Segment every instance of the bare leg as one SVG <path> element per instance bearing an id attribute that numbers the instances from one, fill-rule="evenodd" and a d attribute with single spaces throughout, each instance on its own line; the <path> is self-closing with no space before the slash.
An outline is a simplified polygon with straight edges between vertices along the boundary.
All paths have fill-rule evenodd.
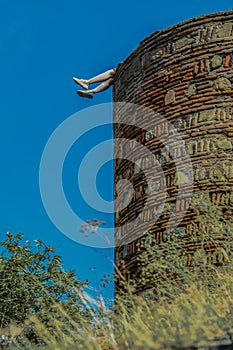
<path id="1" fill-rule="evenodd" d="M 99 85 L 95 88 L 91 90 L 87 90 L 90 92 L 95 93 L 101 92 L 107 90 L 112 84 L 113 86 L 114 79 L 112 78 L 110 78 L 106 80 L 101 84 Z"/>
<path id="2" fill-rule="evenodd" d="M 109 70 L 94 77 L 87 80 L 86 79 L 86 83 L 89 84 L 87 85 L 95 83 L 102 82 L 109 79 L 114 77 L 115 73 L 115 71 L 116 70 L 112 69 L 110 70 Z"/>
<path id="3" fill-rule="evenodd" d="M 73 78 L 74 82 L 79 85 L 86 90 L 88 90 L 90 84 L 101 82 L 105 81 L 114 77 L 115 73 L 115 69 L 111 69 L 92 78 L 88 79 L 82 79 L 74 77 Z"/>
<path id="4" fill-rule="evenodd" d="M 82 97 L 93 98 L 93 95 L 96 93 L 104 91 L 110 87 L 112 84 L 113 86 L 114 79 L 112 78 L 110 78 L 106 80 L 101 84 L 99 85 L 95 88 L 91 90 L 77 90 L 78 95 Z"/>

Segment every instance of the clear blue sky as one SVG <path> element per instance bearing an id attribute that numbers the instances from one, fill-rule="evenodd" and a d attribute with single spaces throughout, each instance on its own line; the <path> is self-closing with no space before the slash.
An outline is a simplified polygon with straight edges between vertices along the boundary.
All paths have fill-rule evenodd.
<path id="1" fill-rule="evenodd" d="M 24 232 L 28 240 L 39 238 L 57 248 L 58 253 L 62 256 L 66 268 L 76 270 L 81 279 L 89 278 L 94 286 L 103 274 L 112 271 L 112 265 L 104 254 L 111 258 L 112 250 L 97 251 L 69 240 L 51 222 L 45 211 L 41 200 L 38 181 L 40 160 L 45 145 L 50 135 L 60 123 L 77 111 L 92 105 L 111 101 L 111 89 L 97 96 L 93 100 L 81 99 L 75 93 L 76 88 L 71 76 L 88 77 L 115 66 L 129 55 L 138 45 L 140 41 L 153 32 L 194 16 L 233 8 L 233 0 L 156 1 L 152 0 L 85 1 L 75 0 L 62 1 L 0 0 L 0 17 L 1 97 L 0 109 L 1 117 L 1 175 L 0 188 L 1 198 L 0 207 L 1 211 L 0 230 L 2 240 L 6 231 L 14 233 Z M 75 211 L 85 219 L 92 219 L 97 214 L 81 202 L 76 186 L 79 146 L 73 148 L 67 158 L 64 173 L 64 187 L 69 201 Z M 109 164 L 101 170 L 97 179 L 100 193 L 107 199 L 111 199 L 113 178 Z M 83 154 L 97 143 L 111 137 L 111 128 L 103 128 L 99 133 L 91 134 L 82 140 Z M 111 223 L 112 217 L 108 215 L 101 217 L 98 212 L 98 218 Z M 111 289 L 104 294 L 111 296 Z M 89 271 L 91 267 L 96 267 L 95 271 Z"/>

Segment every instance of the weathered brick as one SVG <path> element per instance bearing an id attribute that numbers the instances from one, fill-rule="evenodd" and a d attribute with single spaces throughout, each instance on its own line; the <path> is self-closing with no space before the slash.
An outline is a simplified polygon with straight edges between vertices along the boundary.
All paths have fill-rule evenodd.
<path id="1" fill-rule="evenodd" d="M 228 23 L 224 23 L 221 29 L 219 29 L 218 33 L 218 37 L 220 38 L 224 37 L 228 37 L 232 36 L 232 32 L 233 24 L 232 22 L 226 22 Z"/>
<path id="2" fill-rule="evenodd" d="M 215 142 L 218 148 L 224 150 L 231 150 L 232 148 L 231 140 L 226 136 L 222 134 L 216 137 Z"/>
<path id="3" fill-rule="evenodd" d="M 210 110 L 205 110 L 200 112 L 199 117 L 199 122 L 208 121 L 215 119 L 215 114 L 216 110 L 214 109 L 208 109 Z"/>
<path id="4" fill-rule="evenodd" d="M 214 68 L 216 68 L 222 65 L 222 61 L 223 61 L 221 56 L 217 55 L 214 55 L 211 60 L 212 66 Z"/>
<path id="5" fill-rule="evenodd" d="M 176 95 L 174 90 L 170 90 L 166 93 L 165 98 L 165 105 L 168 105 L 176 101 Z"/>
<path id="6" fill-rule="evenodd" d="M 183 199 L 176 202 L 178 187 L 182 185 L 184 193 L 188 175 L 175 167 L 185 164 L 185 154 L 189 153 L 193 168 L 193 187 L 194 191 L 210 191 L 212 201 L 224 207 L 233 199 L 233 100 L 232 96 L 233 68 L 232 39 L 233 10 L 220 13 L 208 15 L 185 22 L 151 35 L 141 42 L 139 46 L 118 68 L 116 72 L 114 86 L 114 101 L 131 102 L 147 107 L 160 114 L 167 120 L 166 125 L 150 119 L 149 130 L 154 130 L 155 138 L 143 131 L 124 124 L 114 126 L 114 134 L 116 138 L 135 139 L 149 149 L 153 157 L 153 163 L 161 167 L 153 172 L 151 159 L 145 159 L 143 152 L 139 151 L 136 157 L 147 170 L 151 170 L 155 178 L 153 182 L 147 183 L 136 166 L 125 159 L 115 162 L 115 182 L 124 175 L 133 181 L 135 192 L 134 198 L 130 205 L 116 216 L 116 225 L 121 226 L 121 242 L 127 238 L 131 245 L 123 259 L 123 243 L 115 251 L 116 260 L 120 269 L 128 268 L 131 273 L 135 267 L 135 253 L 140 254 L 143 233 L 141 225 L 154 218 L 163 202 L 164 185 L 168 193 L 166 200 L 165 215 L 161 215 L 154 224 L 151 230 L 158 242 L 162 242 L 165 236 L 169 215 L 168 204 L 172 203 L 176 211 L 188 209 L 188 202 Z M 195 233 L 194 224 L 195 219 L 191 210 L 187 210 L 182 222 L 183 227 L 187 236 L 184 245 L 188 251 L 194 252 L 200 246 L 200 242 L 195 244 L 190 241 L 190 236 Z M 176 129 L 184 143 L 186 147 L 178 147 L 174 140 L 169 137 L 169 122 Z M 143 211 L 146 196 L 149 196 L 149 207 L 148 211 Z M 215 251 L 213 247 L 205 246 L 209 253 Z M 130 229 L 126 230 L 125 223 L 129 224 Z M 146 123 L 148 116 L 142 116 Z M 136 224 L 131 221 L 136 219 Z M 133 152 L 132 148 L 127 152 Z M 170 143 L 166 144 L 168 138 Z"/>
<path id="7" fill-rule="evenodd" d="M 228 68 L 230 66 L 231 56 L 229 55 L 227 55 L 225 59 L 224 66 L 226 68 Z"/>
<path id="8" fill-rule="evenodd" d="M 228 79 L 224 77 L 221 77 L 217 78 L 214 82 L 214 87 L 216 90 L 225 91 L 230 90 L 232 89 L 232 85 L 229 79 Z"/>
<path id="9" fill-rule="evenodd" d="M 193 83 L 189 85 L 188 89 L 187 94 L 189 97 L 195 95 L 196 93 L 196 85 L 197 84 Z"/>

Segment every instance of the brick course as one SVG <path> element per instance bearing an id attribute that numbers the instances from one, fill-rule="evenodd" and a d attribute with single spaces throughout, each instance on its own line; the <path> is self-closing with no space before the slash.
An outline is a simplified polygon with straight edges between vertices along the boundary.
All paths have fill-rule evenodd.
<path id="1" fill-rule="evenodd" d="M 117 67 L 114 85 L 114 102 L 130 102 L 145 106 L 160 114 L 176 127 L 183 139 L 192 161 L 193 171 L 194 191 L 210 190 L 212 203 L 226 206 L 233 202 L 233 159 L 232 155 L 233 133 L 233 11 L 227 11 L 207 15 L 189 20 L 164 30 L 155 32 L 144 40 L 140 44 L 128 58 Z M 114 128 L 115 137 L 136 140 L 149 148 L 153 155 L 152 160 L 143 159 L 142 162 L 149 162 L 146 166 L 150 169 L 150 161 L 162 163 L 168 195 L 163 213 L 153 227 L 152 231 L 158 243 L 167 240 L 165 230 L 169 215 L 167 210 L 176 204 L 176 211 L 187 209 L 190 202 L 184 200 L 176 202 L 178 181 L 185 181 L 185 176 L 176 172 L 172 156 L 153 135 L 165 134 L 169 124 L 155 125 L 151 124 L 152 133 L 146 132 L 123 125 Z M 155 202 L 159 204 L 159 200 L 156 196 L 156 191 L 161 185 L 159 175 L 157 183 L 146 184 L 144 178 L 135 171 L 135 165 L 125 160 L 117 160 L 115 164 L 115 184 L 120 178 L 132 180 L 135 190 L 133 201 L 120 213 L 115 216 L 116 226 L 122 226 L 121 236 L 124 237 L 124 224 L 135 218 L 143 206 L 148 191 L 155 191 L 154 202 L 151 207 L 144 215 L 143 220 L 147 220 L 154 215 L 156 209 Z M 142 239 L 133 240 L 134 226 L 130 243 L 126 246 L 120 246 L 115 249 L 116 263 L 120 269 L 127 268 L 132 269 L 137 255 L 140 251 Z M 188 240 L 195 230 L 196 224 L 191 212 L 187 210 L 187 214 L 177 229 L 184 237 L 188 254 L 188 261 L 198 246 Z M 177 158 L 182 162 L 182 149 L 173 148 Z M 216 245 L 208 245 L 208 251 L 215 251 Z M 140 221 L 136 230 L 140 231 Z"/>

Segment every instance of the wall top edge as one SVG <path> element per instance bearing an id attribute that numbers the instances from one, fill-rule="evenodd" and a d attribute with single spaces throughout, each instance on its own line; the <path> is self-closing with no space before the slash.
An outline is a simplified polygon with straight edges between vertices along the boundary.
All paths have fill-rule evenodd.
<path id="1" fill-rule="evenodd" d="M 161 40 L 167 36 L 174 35 L 179 32 L 183 29 L 190 29 L 195 26 L 207 23 L 214 22 L 224 21 L 225 22 L 229 21 L 233 21 L 233 10 L 224 11 L 212 13 L 194 17 L 180 22 L 161 30 L 157 30 L 139 42 L 139 44 L 118 66 L 119 69 L 123 65 L 127 64 L 132 58 L 136 56 L 138 51 L 149 44 L 153 40 Z"/>

